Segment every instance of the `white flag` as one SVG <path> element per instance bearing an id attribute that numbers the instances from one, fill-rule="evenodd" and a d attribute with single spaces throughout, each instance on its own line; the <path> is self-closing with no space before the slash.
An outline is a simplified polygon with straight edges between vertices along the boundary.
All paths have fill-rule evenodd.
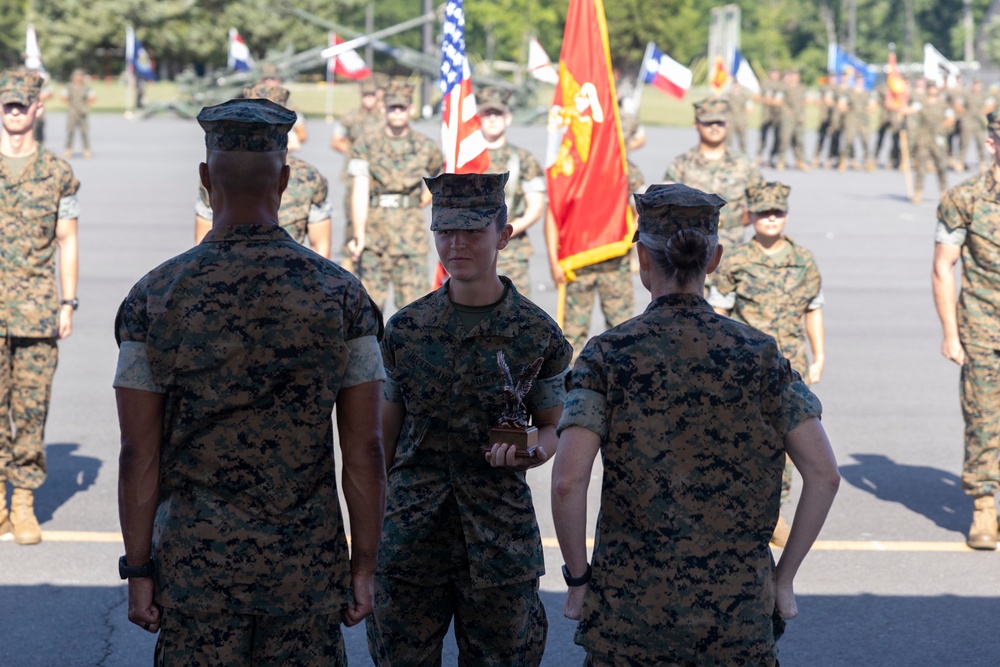
<path id="1" fill-rule="evenodd" d="M 554 85 L 558 85 L 559 81 L 558 73 L 552 64 L 549 57 L 537 39 L 533 36 L 529 42 L 528 71 L 533 77 L 541 81 Z"/>
<path id="2" fill-rule="evenodd" d="M 929 80 L 934 80 L 940 85 L 946 83 L 949 85 L 954 84 L 956 78 L 960 73 L 959 67 L 954 63 L 948 60 L 929 43 L 925 43 L 924 48 L 924 77 Z"/>
<path id="3" fill-rule="evenodd" d="M 37 70 L 42 73 L 45 71 L 41 60 L 41 53 L 38 45 L 36 33 L 33 25 L 29 24 L 26 31 L 25 60 L 25 67 L 28 69 Z"/>

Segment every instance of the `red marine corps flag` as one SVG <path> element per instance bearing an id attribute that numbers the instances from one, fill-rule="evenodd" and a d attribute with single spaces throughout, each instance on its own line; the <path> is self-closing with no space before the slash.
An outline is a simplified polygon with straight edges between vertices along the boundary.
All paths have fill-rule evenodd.
<path id="1" fill-rule="evenodd" d="M 610 61 L 608 35 L 602 0 L 570 0 L 559 66 L 559 81 L 549 115 L 546 169 L 550 213 L 558 235 L 558 259 L 568 281 L 575 279 L 574 270 L 623 255 L 630 249 L 633 223 L 629 206 L 626 158 Z M 561 284 L 558 321 L 562 320 L 565 287 Z"/>

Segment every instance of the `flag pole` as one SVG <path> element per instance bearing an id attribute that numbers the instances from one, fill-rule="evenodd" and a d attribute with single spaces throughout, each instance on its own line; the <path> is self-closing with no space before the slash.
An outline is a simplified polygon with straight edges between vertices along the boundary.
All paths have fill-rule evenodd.
<path id="1" fill-rule="evenodd" d="M 135 105 L 135 71 L 134 73 L 135 45 L 134 28 L 128 25 L 126 36 L 126 96 L 124 117 L 129 120 L 133 117 Z"/>
<path id="2" fill-rule="evenodd" d="M 654 43 L 649 41 L 646 48 L 638 76 L 633 90 L 632 101 L 634 112 L 638 117 L 645 80 L 646 66 L 648 61 L 652 54 Z"/>
<path id="3" fill-rule="evenodd" d="M 333 59 L 328 59 L 326 69 L 326 123 L 331 125 L 334 121 L 333 109 L 334 75 L 332 69 L 335 64 Z"/>
<path id="4" fill-rule="evenodd" d="M 557 308 L 556 321 L 561 330 L 563 329 L 565 314 L 565 307 L 567 287 L 565 282 L 560 282 L 557 286 Z"/>

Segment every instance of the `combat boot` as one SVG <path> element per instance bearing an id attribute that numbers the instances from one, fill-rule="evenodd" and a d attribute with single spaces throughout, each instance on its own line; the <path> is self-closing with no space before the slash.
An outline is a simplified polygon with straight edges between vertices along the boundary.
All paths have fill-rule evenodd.
<path id="1" fill-rule="evenodd" d="M 839 172 L 845 172 L 847 168 L 847 162 L 845 159 L 841 159 L 838 161 L 837 170 Z"/>
<path id="2" fill-rule="evenodd" d="M 775 165 L 775 169 L 778 171 L 783 171 L 785 168 L 785 164 L 783 160 L 779 160 Z"/>
<path id="3" fill-rule="evenodd" d="M 785 519 L 783 515 L 779 514 L 778 520 L 775 526 L 770 540 L 770 544 L 777 547 L 784 547 L 789 536 L 791 528 Z"/>
<path id="4" fill-rule="evenodd" d="M 801 160 L 796 162 L 796 168 L 803 172 L 808 172 L 810 169 L 809 165 L 807 165 L 805 161 Z"/>
<path id="5" fill-rule="evenodd" d="M 970 548 L 980 550 L 997 550 L 998 528 L 997 516 L 993 494 L 979 496 L 975 498 L 973 521 L 968 534 L 967 544 Z"/>
<path id="6" fill-rule="evenodd" d="M 41 541 L 41 532 L 39 524 L 35 516 L 33 506 L 33 491 L 26 489 L 15 488 L 12 499 L 10 517 L 12 523 L 15 542 L 23 545 L 36 544 Z"/>
<path id="7" fill-rule="evenodd" d="M 813 159 L 811 164 L 812 168 L 819 168 L 820 166 L 820 158 L 817 156 Z"/>
<path id="8" fill-rule="evenodd" d="M 0 537 L 9 533 L 12 529 L 9 517 L 9 512 L 6 501 L 6 482 L 0 482 Z"/>
<path id="9" fill-rule="evenodd" d="M 867 160 L 865 163 L 865 171 L 867 172 L 871 172 L 875 171 L 875 165 L 871 160 Z"/>
<path id="10" fill-rule="evenodd" d="M 68 159 L 73 157 L 73 153 L 71 149 L 66 149 L 63 154 L 64 158 Z"/>
<path id="11" fill-rule="evenodd" d="M 922 198 L 922 191 L 918 189 L 915 190 L 911 201 L 915 205 L 921 204 Z"/>

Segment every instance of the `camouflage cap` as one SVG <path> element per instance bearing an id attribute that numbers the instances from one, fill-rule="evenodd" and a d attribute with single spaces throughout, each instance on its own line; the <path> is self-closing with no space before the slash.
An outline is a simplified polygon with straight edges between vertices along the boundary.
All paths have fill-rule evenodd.
<path id="1" fill-rule="evenodd" d="M 406 80 L 394 80 L 387 85 L 384 98 L 384 103 L 386 107 L 397 106 L 408 106 L 412 104 L 414 92 L 414 86 Z"/>
<path id="2" fill-rule="evenodd" d="M 994 111 L 986 115 L 987 127 L 989 132 L 1000 135 L 1000 112 Z"/>
<path id="3" fill-rule="evenodd" d="M 432 195 L 432 231 L 482 229 L 495 222 L 499 214 L 506 213 L 506 205 L 504 189 L 509 176 L 508 171 L 501 174 L 461 174 L 445 173 L 433 178 L 424 178 L 425 183 Z"/>
<path id="4" fill-rule="evenodd" d="M 706 98 L 694 103 L 695 118 L 697 122 L 703 123 L 723 121 L 727 121 L 730 107 L 726 100 L 719 98 Z"/>
<path id="5" fill-rule="evenodd" d="M 196 118 L 206 134 L 206 147 L 210 150 L 260 152 L 287 150 L 288 133 L 297 119 L 296 113 L 266 99 L 233 99 L 218 105 L 203 108 Z"/>
<path id="6" fill-rule="evenodd" d="M 277 84 L 269 83 L 258 83 L 255 85 L 245 89 L 243 94 L 246 99 L 266 99 L 279 105 L 286 106 L 290 93 L 287 89 Z"/>
<path id="7" fill-rule="evenodd" d="M 511 96 L 511 92 L 497 87 L 487 87 L 475 95 L 478 103 L 478 113 L 491 110 L 505 113 L 509 113 L 509 101 Z"/>
<path id="8" fill-rule="evenodd" d="M 380 86 L 379 86 L 375 76 L 369 76 L 360 82 L 359 87 L 361 95 L 372 94 L 376 94 Z"/>
<path id="9" fill-rule="evenodd" d="M 265 63 L 261 66 L 260 77 L 260 81 L 267 79 L 281 79 L 281 76 L 277 66 L 273 63 Z"/>
<path id="10" fill-rule="evenodd" d="M 634 198 L 638 216 L 638 226 L 632 242 L 639 240 L 640 233 L 669 237 L 681 229 L 688 228 L 697 229 L 708 235 L 718 234 L 719 209 L 727 202 L 717 195 L 705 193 L 699 190 L 680 184 L 657 184 L 649 187 L 644 194 L 635 193 Z"/>
<path id="11" fill-rule="evenodd" d="M 0 104 L 20 104 L 28 106 L 38 99 L 42 84 L 42 79 L 36 71 L 21 67 L 5 70 L 0 76 Z"/>
<path id="12" fill-rule="evenodd" d="M 762 182 L 747 189 L 747 210 L 756 213 L 773 210 L 788 211 L 788 198 L 790 191 L 790 186 L 777 182 Z"/>

